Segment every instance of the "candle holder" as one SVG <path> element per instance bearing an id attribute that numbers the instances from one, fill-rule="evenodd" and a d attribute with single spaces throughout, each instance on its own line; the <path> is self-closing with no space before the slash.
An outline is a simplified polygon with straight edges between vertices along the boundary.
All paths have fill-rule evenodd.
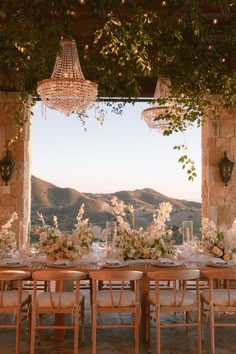
<path id="1" fill-rule="evenodd" d="M 192 241 L 193 233 L 193 221 L 183 221 L 182 224 L 182 243 L 184 244 L 188 244 Z"/>
<path id="2" fill-rule="evenodd" d="M 117 233 L 117 224 L 116 222 L 112 222 L 108 221 L 107 223 L 106 221 L 106 227 L 107 245 L 107 256 L 108 258 L 111 257 L 113 244 L 114 239 Z"/>

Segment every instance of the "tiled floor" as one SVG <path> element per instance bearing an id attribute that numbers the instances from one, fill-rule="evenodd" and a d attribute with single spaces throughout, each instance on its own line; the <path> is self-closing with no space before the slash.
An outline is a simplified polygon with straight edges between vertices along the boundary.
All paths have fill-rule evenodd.
<path id="1" fill-rule="evenodd" d="M 107 329 L 98 331 L 97 346 L 97 354 L 129 354 L 133 353 L 132 330 L 122 329 L 113 330 Z M 168 329 L 162 329 L 162 354 L 188 354 L 197 353 L 197 350 L 195 330 L 191 330 L 191 334 L 187 340 L 184 330 Z M 73 333 L 68 331 L 63 341 L 58 343 L 53 340 L 53 333 L 48 332 L 44 335 L 42 343 L 36 346 L 35 354 L 69 354 L 73 353 Z M 216 340 L 217 354 L 236 354 L 236 332 L 235 328 L 217 328 Z M 14 354 L 14 349 L 15 332 L 11 330 L 6 330 L 0 329 L 0 354 Z M 89 306 L 86 306 L 86 329 L 85 344 L 79 344 L 79 353 L 84 354 L 90 354 L 91 350 Z M 151 327 L 151 338 L 150 345 L 145 345 L 140 338 L 140 354 L 144 354 L 155 353 L 155 343 L 154 326 Z M 26 322 L 22 323 L 21 344 L 21 354 L 29 354 L 29 346 L 27 340 L 27 330 Z M 204 330 L 203 354 L 209 354 L 208 325 L 205 323 Z M 116 316 L 115 321 L 126 321 L 126 316 Z M 168 321 L 177 320 L 168 316 Z M 103 321 L 107 321 L 106 317 Z M 233 316 L 229 315 L 230 319 Z"/>

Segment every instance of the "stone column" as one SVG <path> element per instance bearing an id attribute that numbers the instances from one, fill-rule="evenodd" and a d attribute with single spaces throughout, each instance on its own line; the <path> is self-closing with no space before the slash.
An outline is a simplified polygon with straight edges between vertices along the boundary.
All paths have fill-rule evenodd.
<path id="1" fill-rule="evenodd" d="M 217 224 L 223 224 L 230 225 L 236 216 L 236 163 L 234 167 L 231 179 L 226 187 L 220 176 L 218 163 L 223 159 L 225 150 L 227 152 L 227 156 L 231 161 L 235 161 L 236 157 L 236 106 L 226 109 L 222 108 L 222 104 L 219 98 L 207 113 L 206 121 L 202 129 L 202 217 L 206 217 L 212 220 Z"/>
<path id="2" fill-rule="evenodd" d="M 7 186 L 6 186 L 0 176 L 0 226 L 6 223 L 6 222 L 15 210 L 18 215 L 18 220 L 14 222 L 13 229 L 16 233 L 18 246 L 20 246 L 27 241 L 28 233 L 30 225 L 31 195 L 31 174 L 30 169 L 31 165 L 30 158 L 31 154 L 30 141 L 30 119 L 31 115 L 30 110 L 30 99 L 27 103 L 22 101 L 18 93 L 8 93 L 0 92 L 0 161 L 4 158 L 7 149 L 10 151 L 12 159 L 15 161 L 13 173 L 12 177 Z M 21 128 L 16 124 L 16 120 L 23 123 Z"/>

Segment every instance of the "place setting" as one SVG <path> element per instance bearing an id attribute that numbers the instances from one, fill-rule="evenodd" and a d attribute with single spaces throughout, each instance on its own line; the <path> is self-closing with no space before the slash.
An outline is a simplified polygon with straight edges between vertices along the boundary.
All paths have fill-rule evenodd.
<path id="1" fill-rule="evenodd" d="M 159 267 L 169 268 L 167 267 L 178 267 L 182 265 L 182 262 L 181 261 L 167 258 L 160 258 L 156 261 L 152 261 L 152 263 L 150 263 L 154 266 Z"/>
<path id="2" fill-rule="evenodd" d="M 0 267 L 9 268 L 17 268 L 24 267 L 28 266 L 28 264 L 25 260 L 21 259 L 12 259 L 11 258 L 7 259 L 1 260 L 0 265 Z"/>

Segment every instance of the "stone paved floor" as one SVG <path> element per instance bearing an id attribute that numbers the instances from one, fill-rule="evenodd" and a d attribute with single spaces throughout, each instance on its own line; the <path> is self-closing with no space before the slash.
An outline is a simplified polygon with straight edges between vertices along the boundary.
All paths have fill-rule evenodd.
<path id="1" fill-rule="evenodd" d="M 133 353 L 133 345 L 132 336 L 133 334 L 131 329 L 111 329 L 107 329 L 98 331 L 97 346 L 97 354 L 129 354 Z M 161 354 L 188 354 L 197 353 L 195 330 L 192 330 L 188 340 L 185 336 L 184 329 L 163 329 L 162 332 Z M 73 336 L 71 331 L 68 331 L 63 341 L 58 343 L 53 340 L 53 333 L 48 332 L 44 332 L 43 341 L 36 346 L 35 354 L 69 354 L 73 353 Z M 218 328 L 216 334 L 216 354 L 236 354 L 236 328 Z M 14 348 L 15 332 L 11 330 L 0 329 L 0 354 L 14 354 Z M 79 353 L 84 354 L 91 354 L 89 310 L 89 306 L 86 306 L 86 321 L 85 344 L 79 344 Z M 151 338 L 149 346 L 145 345 L 140 338 L 140 354 L 144 354 L 155 353 L 155 344 L 154 325 L 151 328 Z M 27 335 L 26 322 L 22 323 L 21 344 L 21 354 L 29 354 L 29 348 L 27 340 Z M 209 354 L 208 325 L 205 324 L 204 329 L 203 354 Z M 125 321 L 127 319 L 125 316 L 120 318 L 118 315 L 113 319 Z M 168 316 L 168 321 L 177 320 Z M 103 321 L 107 321 L 106 317 Z M 233 319 L 234 316 L 229 317 Z"/>

